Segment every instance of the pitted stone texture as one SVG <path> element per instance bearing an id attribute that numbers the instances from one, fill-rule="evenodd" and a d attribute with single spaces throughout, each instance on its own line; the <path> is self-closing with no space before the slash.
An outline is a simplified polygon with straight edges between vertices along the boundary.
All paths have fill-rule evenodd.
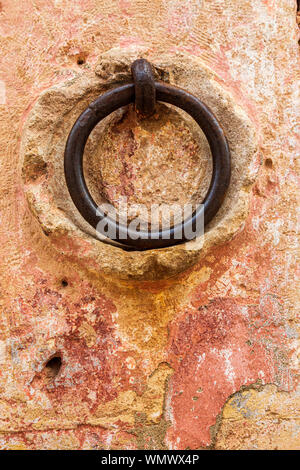
<path id="1" fill-rule="evenodd" d="M 270 384 L 263 387 L 254 386 L 236 393 L 227 402 L 222 411 L 221 418 L 217 426 L 215 440 L 215 449 L 222 450 L 230 449 L 233 450 L 262 450 L 266 449 L 295 450 L 300 450 L 300 429 L 299 422 L 300 418 L 299 399 L 299 390 L 289 393 L 278 390 L 276 386 Z"/>
<path id="2" fill-rule="evenodd" d="M 186 89 L 201 99 L 215 114 L 221 123 L 228 139 L 232 157 L 232 175 L 230 188 L 222 207 L 210 225 L 204 237 L 173 247 L 142 252 L 129 252 L 98 240 L 95 232 L 83 219 L 75 208 L 67 191 L 63 171 L 63 156 L 66 139 L 75 120 L 90 102 L 122 78 L 122 82 L 131 80 L 130 65 L 137 57 L 149 55 L 146 49 L 132 48 L 128 50 L 114 49 L 102 55 L 96 67 L 96 75 L 88 73 L 47 90 L 40 97 L 31 112 L 24 130 L 22 145 L 24 185 L 30 208 L 46 233 L 59 251 L 91 271 L 116 276 L 123 279 L 138 279 L 151 280 L 171 277 L 193 265 L 213 246 L 229 240 L 240 228 L 247 215 L 249 192 L 258 168 L 257 141 L 250 119 L 229 94 L 216 82 L 212 73 L 198 61 L 184 55 L 150 56 L 156 76 Z M 124 132 L 115 137 L 111 133 L 123 125 L 118 121 L 118 112 L 99 124 L 100 143 L 97 151 L 95 146 L 98 139 L 92 138 L 86 157 L 97 180 L 103 180 L 102 195 L 110 198 L 113 203 L 118 204 L 118 197 L 129 192 L 133 202 L 149 204 L 156 194 L 157 202 L 199 202 L 207 188 L 210 175 L 209 151 L 203 135 L 189 119 L 180 118 L 177 110 L 159 113 L 166 106 L 158 104 L 158 122 L 154 118 L 145 124 L 135 122 L 134 112 L 129 109 L 124 111 Z M 93 177 L 89 179 L 93 194 L 102 194 Z M 152 157 L 153 169 L 146 161 L 148 157 L 147 144 Z M 123 170 L 120 166 L 120 151 L 124 155 Z M 161 173 L 164 167 L 168 182 L 164 181 Z M 145 150 L 141 149 L 145 129 Z M 156 171 L 155 166 L 159 160 L 161 168 Z M 168 196 L 164 192 L 166 183 L 169 190 Z M 172 136 L 172 141 L 165 145 L 166 139 Z M 126 139 L 126 132 L 135 137 Z M 190 188 L 184 191 L 184 182 Z M 163 147 L 164 155 L 159 158 Z M 119 160 L 114 154 L 117 149 Z M 129 163 L 132 151 L 134 156 Z M 181 153 L 185 157 L 180 160 Z M 95 173 L 99 163 L 99 171 Z"/>
<path id="3" fill-rule="evenodd" d="M 181 222 L 184 209 L 189 203 L 194 210 L 202 201 L 208 189 L 211 176 L 212 164 L 210 151 L 206 138 L 195 122 L 175 109 L 158 102 L 155 114 L 147 119 L 139 118 L 132 105 L 115 113 L 104 129 L 101 125 L 95 130 L 88 143 L 85 159 L 85 171 L 87 184 L 95 201 L 100 207 L 103 200 L 112 204 L 121 215 L 126 202 L 128 222 L 138 215 L 142 221 L 151 221 L 157 224 L 162 222 L 162 228 L 168 223 L 168 216 L 161 210 L 156 210 L 155 205 L 167 209 L 172 206 L 176 223 Z"/>

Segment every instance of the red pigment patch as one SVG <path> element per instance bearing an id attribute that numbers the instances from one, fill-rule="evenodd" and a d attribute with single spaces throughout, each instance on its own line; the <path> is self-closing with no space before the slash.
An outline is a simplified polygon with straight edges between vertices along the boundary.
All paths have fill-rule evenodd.
<path id="1" fill-rule="evenodd" d="M 275 382 L 278 368 L 276 351 L 284 335 L 283 329 L 278 326 L 278 303 L 268 297 L 261 306 L 243 306 L 230 299 L 217 299 L 206 306 L 198 309 L 191 308 L 173 324 L 170 331 L 169 362 L 175 371 L 170 382 L 170 407 L 169 418 L 172 423 L 167 435 L 167 440 L 172 448 L 183 449 L 187 447 L 194 449 L 211 445 L 210 427 L 216 423 L 216 419 L 229 396 L 237 391 L 243 386 L 255 383 L 259 379 L 264 383 Z"/>

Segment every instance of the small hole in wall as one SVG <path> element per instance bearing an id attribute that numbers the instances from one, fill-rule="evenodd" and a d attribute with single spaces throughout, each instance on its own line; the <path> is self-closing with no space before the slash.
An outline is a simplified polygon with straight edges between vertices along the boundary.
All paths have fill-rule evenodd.
<path id="1" fill-rule="evenodd" d="M 44 369 L 46 377 L 48 378 L 48 380 L 54 379 L 58 374 L 61 368 L 62 362 L 62 360 L 60 356 L 54 356 L 47 362 Z"/>
<path id="2" fill-rule="evenodd" d="M 62 287 L 67 287 L 68 285 L 68 281 L 66 279 L 62 279 L 61 282 Z"/>
<path id="3" fill-rule="evenodd" d="M 273 168 L 273 162 L 271 158 L 267 158 L 265 161 L 265 166 L 270 169 Z"/>
<path id="4" fill-rule="evenodd" d="M 77 65 L 81 66 L 81 65 L 85 64 L 86 61 L 84 57 L 79 56 L 78 58 L 77 56 Z"/>
<path id="5" fill-rule="evenodd" d="M 54 354 L 56 355 L 52 355 L 44 365 L 44 366 L 40 372 L 36 374 L 32 381 L 32 386 L 36 389 L 41 389 L 50 387 L 54 385 L 54 381 L 61 369 L 62 365 L 62 358 L 59 353 Z"/>

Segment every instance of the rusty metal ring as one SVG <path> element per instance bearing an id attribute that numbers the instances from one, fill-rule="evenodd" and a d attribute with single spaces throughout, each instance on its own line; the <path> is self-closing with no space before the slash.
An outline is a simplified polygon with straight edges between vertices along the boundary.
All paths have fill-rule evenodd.
<path id="1" fill-rule="evenodd" d="M 86 143 L 91 132 L 99 122 L 114 111 L 135 101 L 135 84 L 131 83 L 120 86 L 105 93 L 92 102 L 76 121 L 68 137 L 66 145 L 64 163 L 66 183 L 73 202 L 80 213 L 89 224 L 96 229 L 99 222 L 104 220 L 110 229 L 110 233 L 117 233 L 113 240 L 120 243 L 129 249 L 142 250 L 160 248 L 186 242 L 185 233 L 192 233 L 198 227 L 197 223 L 204 215 L 204 225 L 208 224 L 217 213 L 222 203 L 229 185 L 231 172 L 231 161 L 230 152 L 226 138 L 222 129 L 216 118 L 206 105 L 193 95 L 184 90 L 162 82 L 154 82 L 157 101 L 165 102 L 180 108 L 193 117 L 204 133 L 209 143 L 213 161 L 213 170 L 210 186 L 202 203 L 190 217 L 167 230 L 153 231 L 137 231 L 117 222 L 105 214 L 97 205 L 91 196 L 85 181 L 83 171 L 83 156 Z"/>

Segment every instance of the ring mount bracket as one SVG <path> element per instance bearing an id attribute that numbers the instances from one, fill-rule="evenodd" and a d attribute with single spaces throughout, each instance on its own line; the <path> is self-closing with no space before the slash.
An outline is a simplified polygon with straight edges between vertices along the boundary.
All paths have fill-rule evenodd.
<path id="1" fill-rule="evenodd" d="M 135 107 L 138 113 L 144 117 L 149 117 L 154 114 L 155 110 L 156 98 L 156 91 L 154 79 L 151 64 L 146 60 L 141 58 L 136 60 L 132 63 L 131 68 L 133 79 L 135 87 Z"/>
<path id="2" fill-rule="evenodd" d="M 257 146 L 254 127 L 246 113 L 218 83 L 213 73 L 202 64 L 185 55 L 151 57 L 154 80 L 162 79 L 187 90 L 209 106 L 221 123 L 229 142 L 232 158 L 232 181 L 226 197 L 219 211 L 208 225 L 206 235 L 179 245 L 144 251 L 126 251 L 96 238 L 93 231 L 78 213 L 72 202 L 64 182 L 63 167 L 64 145 L 74 122 L 89 104 L 109 89 L 124 84 L 132 82 L 131 65 L 137 57 L 147 56 L 147 51 L 114 49 L 108 52 L 101 57 L 96 67 L 96 74 L 87 73 L 75 79 L 53 87 L 42 94 L 33 108 L 24 129 L 21 149 L 23 161 L 22 171 L 25 191 L 30 209 L 53 244 L 59 252 L 91 271 L 126 279 L 149 280 L 168 278 L 190 267 L 207 254 L 211 248 L 228 240 L 238 231 L 246 218 L 250 189 L 259 166 L 257 154 Z"/>

